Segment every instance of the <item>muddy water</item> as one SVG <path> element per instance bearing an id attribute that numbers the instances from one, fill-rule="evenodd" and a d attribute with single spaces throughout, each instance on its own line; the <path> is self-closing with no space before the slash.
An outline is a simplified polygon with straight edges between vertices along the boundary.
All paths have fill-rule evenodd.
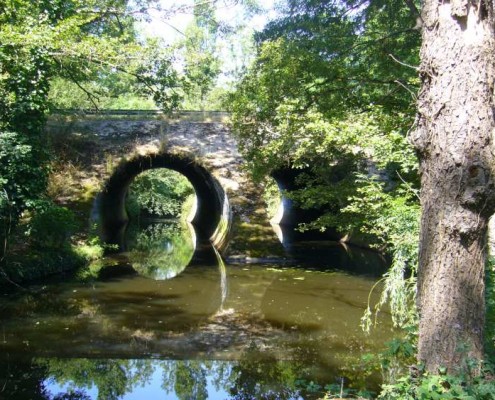
<path id="1" fill-rule="evenodd" d="M 258 399 L 281 399 L 316 398 L 321 395 L 325 384 L 343 383 L 347 387 L 377 387 L 380 377 L 360 370 L 361 356 L 379 350 L 392 335 L 389 316 L 383 312 L 375 330 L 367 337 L 358 326 L 367 303 L 370 290 L 384 264 L 376 254 L 356 249 L 347 249 L 330 242 L 299 243 L 285 261 L 251 264 L 227 264 L 210 250 L 177 236 L 171 237 L 160 232 L 132 238 L 126 252 L 110 257 L 73 277 L 32 287 L 30 292 L 3 293 L 0 311 L 0 399 L 51 399 L 60 398 L 83 399 Z M 317 389 L 316 394 L 308 392 L 308 386 Z M 71 392 L 73 397 L 60 397 Z"/>

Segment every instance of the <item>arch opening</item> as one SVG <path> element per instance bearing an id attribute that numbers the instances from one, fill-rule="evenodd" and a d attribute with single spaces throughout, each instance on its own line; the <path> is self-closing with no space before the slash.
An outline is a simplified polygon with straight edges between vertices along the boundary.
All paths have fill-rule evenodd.
<path id="1" fill-rule="evenodd" d="M 125 206 L 127 193 L 134 178 L 144 171 L 160 168 L 174 170 L 186 177 L 194 189 L 196 196 L 196 210 L 190 221 L 199 237 L 211 241 L 220 251 L 225 247 L 231 223 L 229 203 L 225 192 L 220 184 L 210 172 L 191 157 L 181 154 L 158 153 L 160 154 L 143 155 L 137 156 L 120 164 L 108 180 L 99 198 L 99 206 L 103 240 L 107 243 L 122 246 L 125 229 L 129 221 L 129 217 Z"/>
<path id="2" fill-rule="evenodd" d="M 162 168 L 153 168 L 145 171 L 136 176 L 129 186 L 126 198 L 126 209 L 129 220 L 134 221 L 144 219 L 154 219 L 165 220 L 173 219 L 183 221 L 190 221 L 194 216 L 196 212 L 196 195 L 193 187 L 186 177 L 174 170 Z"/>
<path id="3" fill-rule="evenodd" d="M 303 189 L 298 178 L 303 174 L 315 174 L 309 169 L 303 169 L 285 168 L 272 171 L 271 178 L 276 182 L 280 195 L 279 207 L 270 221 L 279 239 L 284 246 L 289 245 L 294 242 L 306 240 L 334 240 L 338 241 L 342 238 L 335 229 L 328 229 L 324 232 L 312 230 L 302 232 L 298 229 L 300 225 L 308 223 L 315 220 L 326 211 L 318 208 L 303 208 L 289 196 L 291 192 Z"/>

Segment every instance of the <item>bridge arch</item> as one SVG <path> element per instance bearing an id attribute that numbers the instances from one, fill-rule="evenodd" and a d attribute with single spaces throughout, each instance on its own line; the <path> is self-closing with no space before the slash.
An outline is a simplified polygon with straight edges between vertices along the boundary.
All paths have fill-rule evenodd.
<path id="1" fill-rule="evenodd" d="M 342 240 L 342 235 L 338 233 L 336 229 L 332 228 L 327 228 L 325 232 L 310 230 L 305 232 L 301 232 L 297 229 L 300 224 L 308 223 L 315 220 L 323 214 L 325 210 L 317 208 L 310 208 L 306 209 L 301 207 L 292 200 L 287 194 L 302 188 L 301 184 L 298 182 L 298 178 L 304 173 L 314 177 L 314 173 L 310 168 L 300 169 L 289 168 L 280 168 L 272 171 L 271 177 L 277 184 L 280 194 L 280 206 L 275 215 L 271 220 L 279 240 L 283 243 L 286 248 L 293 242 L 301 240 L 319 240 L 323 239 L 339 241 Z"/>
<path id="2" fill-rule="evenodd" d="M 276 215 L 272 220 L 272 222 L 281 226 L 295 228 L 300 224 L 314 220 L 320 215 L 321 211 L 314 209 L 303 209 L 295 204 L 286 194 L 301 188 L 297 180 L 300 175 L 304 173 L 309 174 L 313 173 L 308 169 L 296 169 L 288 167 L 290 168 L 280 168 L 273 171 L 272 170 L 271 177 L 276 183 L 279 189 L 281 200 L 281 206 Z"/>
<path id="3" fill-rule="evenodd" d="M 163 153 L 154 153 L 143 155 L 138 155 L 120 163 L 107 181 L 99 199 L 100 218 L 102 225 L 103 238 L 107 243 L 120 244 L 120 239 L 129 219 L 125 207 L 125 200 L 130 184 L 137 175 L 149 169 L 164 168 L 174 170 L 185 176 L 194 188 L 196 195 L 196 211 L 190 222 L 203 237 L 209 239 L 220 251 L 225 246 L 231 223 L 230 207 L 226 193 L 216 178 L 202 165 L 191 156 L 185 154 Z"/>

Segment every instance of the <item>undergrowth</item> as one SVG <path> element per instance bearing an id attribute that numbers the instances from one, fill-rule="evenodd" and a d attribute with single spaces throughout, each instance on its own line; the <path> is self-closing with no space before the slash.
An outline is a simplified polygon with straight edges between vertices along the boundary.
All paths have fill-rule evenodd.
<path id="1" fill-rule="evenodd" d="M 445 369 L 440 368 L 437 374 L 432 374 L 426 371 L 421 365 L 410 368 L 409 373 L 391 380 L 382 386 L 382 391 L 378 398 L 389 400 L 414 400 L 418 399 L 425 400 L 495 400 L 495 258 L 491 257 L 487 264 L 486 273 L 486 305 L 487 309 L 485 327 L 485 360 L 481 362 L 468 359 L 464 365 L 460 366 L 458 375 L 448 375 Z M 473 371 L 480 371 L 480 373 L 473 376 Z M 416 342 L 412 339 L 411 344 Z"/>

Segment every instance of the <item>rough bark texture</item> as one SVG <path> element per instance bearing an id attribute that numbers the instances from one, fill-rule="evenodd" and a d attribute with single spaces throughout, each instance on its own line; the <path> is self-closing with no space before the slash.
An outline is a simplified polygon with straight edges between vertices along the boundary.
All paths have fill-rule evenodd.
<path id="1" fill-rule="evenodd" d="M 488 219 L 493 212 L 495 203 L 494 179 L 495 175 L 493 136 L 495 127 L 493 101 L 494 67 L 494 28 L 492 0 L 454 0 L 450 1 L 424 0 L 422 13 L 423 27 L 420 74 L 422 85 L 418 101 L 418 113 L 417 128 L 411 137 L 420 158 L 422 212 L 420 246 L 420 262 L 418 276 L 418 304 L 420 315 L 418 359 L 432 372 L 437 372 L 441 365 L 453 373 L 463 366 L 466 358 L 481 359 L 483 355 L 484 295 L 484 271 L 486 255 L 486 235 Z"/>

